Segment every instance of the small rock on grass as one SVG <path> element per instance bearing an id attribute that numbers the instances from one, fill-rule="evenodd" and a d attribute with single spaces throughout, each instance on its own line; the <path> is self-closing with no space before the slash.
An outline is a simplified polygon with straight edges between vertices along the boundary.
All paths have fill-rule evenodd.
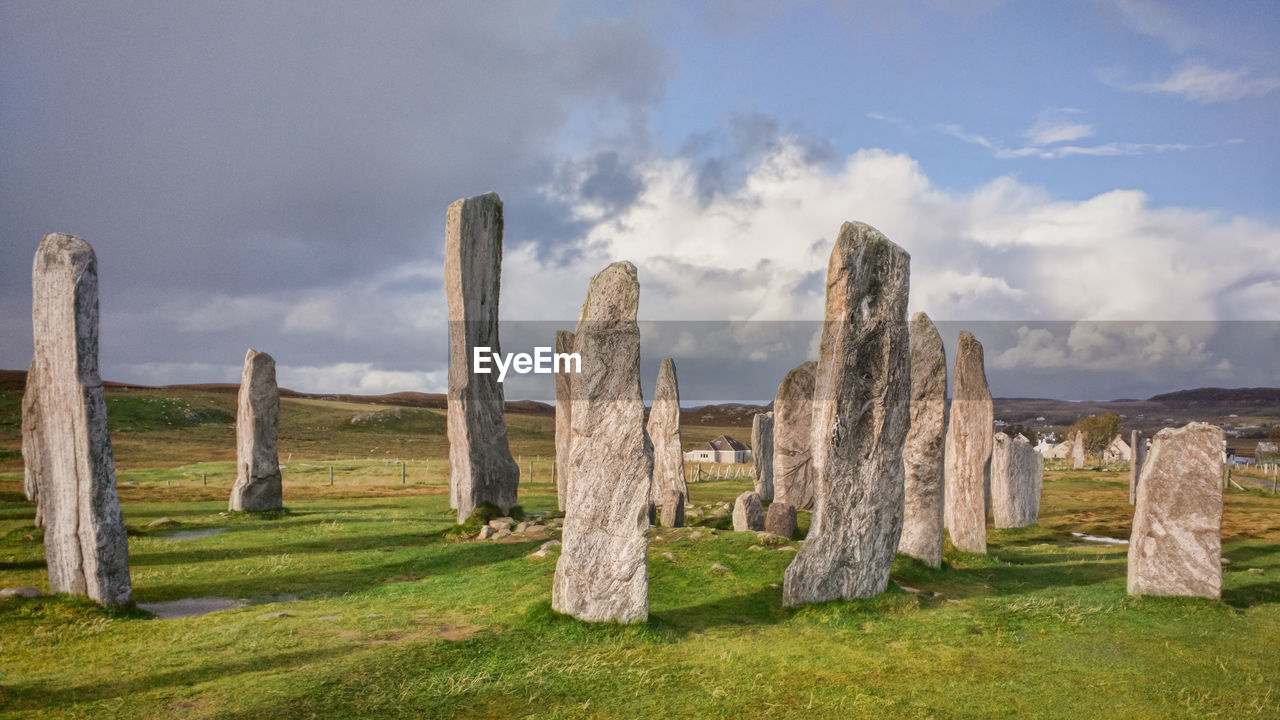
<path id="1" fill-rule="evenodd" d="M 664 552 L 660 555 L 672 562 L 675 562 L 676 559 L 673 553 L 669 552 Z"/>
<path id="2" fill-rule="evenodd" d="M 556 540 L 549 540 L 541 545 L 538 549 L 530 554 L 531 557 L 542 558 L 547 556 L 550 552 L 553 549 L 561 546 L 561 542 Z"/>
<path id="3" fill-rule="evenodd" d="M 476 536 L 478 540 L 486 540 L 495 535 L 496 531 L 493 527 L 487 525 L 481 528 L 477 536 Z"/>
<path id="4" fill-rule="evenodd" d="M 257 618 L 289 618 L 294 616 L 286 612 L 281 611 L 259 614 Z"/>
<path id="5" fill-rule="evenodd" d="M 718 563 L 716 563 L 711 566 L 710 570 L 717 572 L 724 572 L 728 573 L 731 572 L 728 567 Z"/>
<path id="6" fill-rule="evenodd" d="M 17 587 L 0 589 L 0 597 L 15 597 L 34 598 L 43 597 L 45 593 L 34 587 L 28 585 L 23 587 Z"/>
<path id="7" fill-rule="evenodd" d="M 162 517 L 147 523 L 146 528 L 156 528 L 173 526 L 179 524 L 171 518 L 167 517 Z"/>

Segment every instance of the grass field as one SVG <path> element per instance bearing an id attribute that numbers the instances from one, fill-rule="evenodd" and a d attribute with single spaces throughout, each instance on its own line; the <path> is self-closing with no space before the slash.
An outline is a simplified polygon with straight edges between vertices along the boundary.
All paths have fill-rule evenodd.
<path id="1" fill-rule="evenodd" d="M 450 540 L 441 415 L 313 400 L 285 400 L 281 450 L 287 511 L 277 518 L 225 513 L 232 468 L 225 398 L 133 390 L 111 410 L 137 603 L 217 598 L 230 608 L 196 617 L 157 619 L 144 610 L 108 610 L 68 597 L 0 600 L 0 715 L 18 717 L 302 718 L 321 717 L 695 717 L 702 718 L 871 717 L 1276 717 L 1280 710 L 1280 501 L 1263 488 L 1226 494 L 1223 601 L 1130 597 L 1125 592 L 1125 546 L 1086 541 L 1073 533 L 1127 539 L 1131 514 L 1124 472 L 1048 472 L 1039 526 L 990 533 L 990 556 L 961 553 L 949 547 L 940 571 L 899 557 L 888 592 L 876 599 L 783 609 L 780 583 L 794 552 L 763 545 L 754 534 L 733 533 L 727 517 L 707 518 L 685 531 L 653 530 L 650 536 L 650 621 L 638 626 L 588 625 L 553 614 L 548 600 L 557 554 L 530 556 L 554 531 L 487 542 Z M 20 458 L 0 471 L 0 585 L 48 588 L 39 531 L 31 526 L 32 507 L 21 498 Z M 521 503 L 527 510 L 553 511 L 556 494 L 537 462 L 550 462 L 551 436 L 547 417 L 511 416 L 513 453 L 535 458 L 535 482 L 521 484 Z M 751 485 L 746 479 L 701 482 L 690 487 L 694 504 L 729 501 Z M 12 448 L 17 431 L 0 396 L 0 448 Z M 744 428 L 693 427 L 684 436 L 692 443 Z M 161 517 L 172 520 L 162 529 L 147 526 Z M 406 460 L 404 485 L 395 460 Z"/>

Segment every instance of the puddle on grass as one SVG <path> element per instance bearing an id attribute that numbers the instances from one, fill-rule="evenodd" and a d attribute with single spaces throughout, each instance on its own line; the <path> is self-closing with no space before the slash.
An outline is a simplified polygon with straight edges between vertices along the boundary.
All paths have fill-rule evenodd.
<path id="1" fill-rule="evenodd" d="M 1088 535 L 1077 532 L 1072 532 L 1071 535 L 1086 541 L 1108 544 L 1123 545 L 1127 545 L 1130 541 L 1111 537 Z"/>
<path id="2" fill-rule="evenodd" d="M 176 531 L 164 534 L 161 537 L 168 540 L 176 540 L 176 541 L 197 539 L 217 535 L 225 532 L 228 528 L 205 528 L 207 529 L 186 530 Z"/>
<path id="3" fill-rule="evenodd" d="M 289 603 L 302 601 L 299 596 L 291 594 L 286 594 L 250 600 L 210 597 L 191 598 L 151 603 L 137 603 L 137 607 L 152 613 L 159 619 L 170 619 L 200 616 L 219 611 L 275 603 Z"/>

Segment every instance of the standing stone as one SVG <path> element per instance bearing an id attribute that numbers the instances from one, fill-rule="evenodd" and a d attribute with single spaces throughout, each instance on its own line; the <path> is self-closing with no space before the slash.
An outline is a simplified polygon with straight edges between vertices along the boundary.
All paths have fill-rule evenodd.
<path id="1" fill-rule="evenodd" d="M 1010 439 L 1005 433 L 996 433 L 994 439 L 990 478 L 992 511 L 995 527 L 1000 528 L 1025 527 L 1037 523 L 1043 477 L 1043 459 L 1024 436 L 1020 435 Z"/>
<path id="2" fill-rule="evenodd" d="M 282 509 L 282 480 L 278 461 L 277 446 L 279 418 L 279 399 L 274 360 L 270 355 L 249 348 L 245 358 L 239 391 L 236 427 L 237 445 L 237 478 L 231 493 L 229 508 L 234 511 L 268 511 Z"/>
<path id="3" fill-rule="evenodd" d="M 903 530 L 898 552 L 914 557 L 933 567 L 940 567 L 943 547 L 943 471 L 947 376 L 945 352 L 941 336 L 926 313 L 920 312 L 912 316 L 909 329 L 911 378 L 910 425 L 903 449 L 905 502 Z"/>
<path id="4" fill-rule="evenodd" d="M 817 363 L 810 361 L 791 370 L 779 386 L 774 405 L 774 465 L 773 476 L 776 501 L 786 502 L 801 510 L 812 510 L 814 503 L 814 485 L 811 447 L 814 388 Z"/>
<path id="5" fill-rule="evenodd" d="M 1083 433 L 1077 431 L 1072 433 L 1071 440 L 1072 445 L 1071 450 L 1072 464 L 1073 470 L 1079 470 L 1085 467 L 1086 458 Z"/>
<path id="6" fill-rule="evenodd" d="M 663 509 L 676 493 L 683 499 L 688 497 L 688 489 L 685 481 L 680 426 L 680 415 L 678 383 L 673 358 L 664 358 L 660 365 L 647 431 L 653 445 L 653 498 Z"/>
<path id="7" fill-rule="evenodd" d="M 1222 586 L 1221 535 L 1223 504 L 1220 475 L 1223 434 L 1221 428 L 1205 424 L 1191 423 L 1181 428 L 1165 428 L 1155 435 L 1138 483 L 1137 500 L 1128 552 L 1128 592 L 1132 595 L 1191 596 L 1220 599 Z"/>
<path id="8" fill-rule="evenodd" d="M 112 445 L 108 430 L 107 411 L 98 362 L 98 278 L 94 251 L 82 238 L 54 232 L 44 237 L 35 256 L 32 270 L 34 351 L 23 399 L 23 454 L 25 466 L 24 486 L 37 504 L 37 516 L 45 528 L 44 543 L 51 591 L 86 596 L 105 606 L 129 604 L 132 595 L 126 531 L 117 495 Z"/>
<path id="9" fill-rule="evenodd" d="M 986 499 L 993 441 L 992 428 L 994 420 L 993 403 L 985 375 L 983 347 L 969 331 L 962 331 L 959 336 L 953 379 L 953 393 L 945 446 L 945 524 L 954 545 L 962 551 L 986 553 Z"/>
<path id="10" fill-rule="evenodd" d="M 1129 479 L 1129 501 L 1131 505 L 1135 505 L 1138 483 L 1142 465 L 1145 461 L 1146 455 L 1146 441 L 1138 430 L 1132 430 L 1131 435 L 1131 449 Z"/>
<path id="11" fill-rule="evenodd" d="M 568 460 L 571 443 L 572 372 L 556 372 L 555 377 L 555 460 L 558 509 L 563 512 L 568 494 Z M 556 331 L 555 342 L 555 354 L 567 354 L 573 352 L 574 332 Z"/>
<path id="12" fill-rule="evenodd" d="M 904 508 L 904 445 L 910 421 L 909 407 L 911 390 L 909 335 L 906 312 L 909 292 L 910 256 L 868 224 L 847 222 L 842 226 L 828 265 L 825 316 L 814 395 L 813 430 L 813 459 L 817 483 L 816 502 L 807 539 L 784 574 L 783 601 L 786 606 L 874 596 L 885 590 L 902 529 Z"/>
<path id="13" fill-rule="evenodd" d="M 685 496 L 680 491 L 669 491 L 667 499 L 660 507 L 661 511 L 659 521 L 662 526 L 670 528 L 680 528 L 685 526 Z"/>
<path id="14" fill-rule="evenodd" d="M 790 539 L 794 538 L 797 528 L 797 515 L 795 507 L 783 502 L 775 501 L 768 506 L 765 519 L 765 532 Z"/>
<path id="15" fill-rule="evenodd" d="M 636 317 L 640 290 L 635 266 L 628 262 L 617 262 L 593 277 L 579 317 L 574 349 L 582 358 L 582 373 L 573 381 L 572 438 L 568 469 L 571 480 L 562 537 L 563 544 L 553 583 L 552 608 L 586 621 L 643 622 L 647 617 L 647 536 L 654 449 L 644 427 L 644 410 L 640 382 L 640 336 Z"/>
<path id="16" fill-rule="evenodd" d="M 765 526 L 765 515 L 760 497 L 755 491 L 748 491 L 739 495 L 736 499 L 732 514 L 733 528 L 735 532 L 763 531 Z"/>
<path id="17" fill-rule="evenodd" d="M 753 463 L 754 485 L 756 493 L 765 501 L 773 501 L 775 492 L 773 477 L 773 412 L 755 414 L 753 420 L 751 445 L 753 453 Z"/>
<path id="18" fill-rule="evenodd" d="M 504 391 L 496 373 L 472 373 L 474 347 L 488 347 L 492 353 L 500 353 L 498 318 L 503 226 L 503 204 L 495 192 L 479 196 L 455 201 L 447 210 L 444 276 L 449 318 L 450 363 L 448 377 L 447 433 L 450 447 L 450 500 L 457 513 L 457 523 L 463 523 L 480 503 L 489 502 L 505 513 L 516 504 L 519 469 L 510 452 L 504 415 Z"/>

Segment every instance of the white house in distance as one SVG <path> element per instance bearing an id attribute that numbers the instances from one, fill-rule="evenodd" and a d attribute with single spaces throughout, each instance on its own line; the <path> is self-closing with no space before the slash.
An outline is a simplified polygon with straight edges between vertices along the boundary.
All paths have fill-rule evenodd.
<path id="1" fill-rule="evenodd" d="M 1070 456 L 1071 446 L 1069 442 L 1064 442 L 1054 445 L 1042 437 L 1040 443 L 1034 447 L 1046 459 L 1064 459 Z"/>
<path id="2" fill-rule="evenodd" d="M 753 458 L 752 450 L 744 444 L 728 436 L 722 435 L 712 441 L 703 444 L 684 454 L 685 460 L 692 462 L 740 463 L 752 462 Z"/>
<path id="3" fill-rule="evenodd" d="M 1128 443 L 1124 441 L 1122 435 L 1117 434 L 1104 453 L 1104 459 L 1108 462 L 1112 462 L 1127 461 L 1131 460 L 1132 451 Z"/>

